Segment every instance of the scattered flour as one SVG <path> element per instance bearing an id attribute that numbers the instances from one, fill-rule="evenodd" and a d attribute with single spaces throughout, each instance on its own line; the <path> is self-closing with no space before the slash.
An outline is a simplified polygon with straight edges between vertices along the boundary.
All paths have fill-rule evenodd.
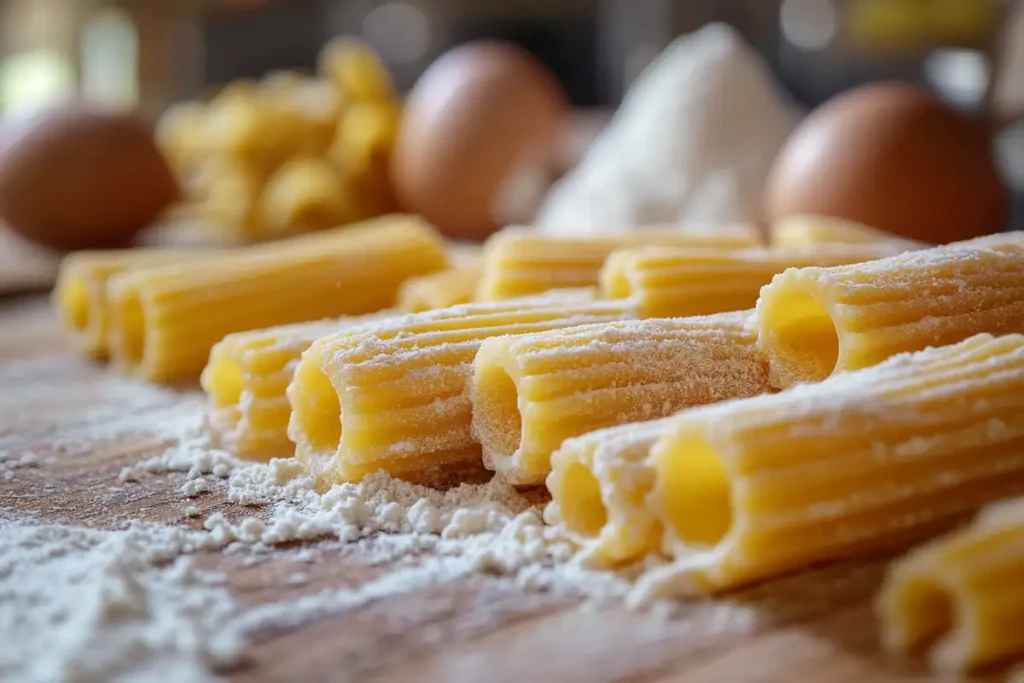
<path id="1" fill-rule="evenodd" d="M 163 682 L 201 683 L 212 679 L 210 672 L 237 663 L 243 643 L 238 629 L 225 628 L 236 610 L 234 598 L 221 584 L 223 578 L 200 571 L 181 552 L 201 546 L 204 540 L 181 530 L 168 527 L 135 526 L 123 531 L 100 531 L 54 525 L 40 526 L 13 520 L 0 521 L 0 632 L 0 679 L 26 683 Z"/>
<path id="2" fill-rule="evenodd" d="M 767 66 L 731 27 L 716 23 L 675 41 L 636 80 L 608 128 L 599 136 L 578 166 L 555 186 L 544 201 L 535 222 L 545 230 L 567 234 L 590 234 L 597 230 L 649 224 L 713 224 L 759 221 L 763 184 L 773 160 L 795 124 L 798 115 L 777 86 Z"/>

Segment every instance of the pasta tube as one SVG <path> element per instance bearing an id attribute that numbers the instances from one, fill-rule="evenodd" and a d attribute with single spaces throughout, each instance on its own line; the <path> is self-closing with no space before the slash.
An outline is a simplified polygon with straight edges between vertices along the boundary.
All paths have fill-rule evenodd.
<path id="1" fill-rule="evenodd" d="M 822 380 L 835 372 L 865 368 L 897 353 L 954 343 L 980 332 L 1003 333 L 1024 332 L 1024 235 L 1007 233 L 900 255 L 876 261 L 840 267 L 790 269 L 777 276 L 763 289 L 756 308 L 760 343 L 769 360 L 772 382 L 784 388 L 798 382 Z"/>
<path id="2" fill-rule="evenodd" d="M 685 248 L 647 247 L 617 251 L 609 256 L 601 273 L 601 292 L 608 298 L 638 297 L 641 317 L 671 317 L 699 315 L 753 308 L 757 301 L 761 288 L 771 282 L 773 276 L 791 267 L 844 265 L 877 259 L 903 251 L 890 246 L 868 244 L 864 245 L 844 245 L 797 250 L 771 250 L 760 248 L 736 250 Z"/>
<path id="3" fill-rule="evenodd" d="M 566 287 L 592 286 L 598 284 L 601 268 L 607 256 L 617 249 L 646 245 L 730 248 L 743 248 L 757 245 L 757 231 L 743 225 L 711 233 L 663 229 L 638 230 L 621 234 L 608 233 L 587 237 L 562 237 L 532 232 L 527 229 L 506 229 L 491 237 L 485 246 L 484 270 L 477 296 L 478 301 L 496 301 Z"/>
<path id="4" fill-rule="evenodd" d="M 53 295 L 53 303 L 65 331 L 75 346 L 83 353 L 96 358 L 106 358 L 108 354 L 111 317 L 107 295 L 107 284 L 110 278 L 119 273 L 136 268 L 179 262 L 191 262 L 211 252 L 170 249 L 135 249 L 112 251 L 87 251 L 70 254 L 62 260 Z"/>
<path id="5" fill-rule="evenodd" d="M 394 318 L 353 334 L 340 334 L 318 340 L 302 357 L 287 393 L 293 409 L 288 434 L 297 445 L 296 454 L 322 483 L 358 480 L 379 468 L 402 478 L 418 480 L 435 476 L 438 469 L 480 465 L 481 447 L 471 434 L 471 405 L 466 389 L 472 373 L 472 360 L 484 338 L 634 317 L 630 303 L 596 301 L 588 294 L 557 294 L 494 304 L 471 304 Z"/>
<path id="6" fill-rule="evenodd" d="M 984 511 L 972 526 L 914 550 L 892 566 L 877 602 L 877 610 L 882 621 L 884 643 L 890 650 L 901 652 L 926 650 L 931 667 L 943 673 L 964 672 L 973 668 L 1024 655 L 1024 586 L 1020 579 L 1024 571 L 1024 500 L 998 504 L 990 511 Z"/>
<path id="7" fill-rule="evenodd" d="M 551 471 L 546 480 L 552 499 L 545 509 L 544 518 L 547 523 L 559 527 L 581 546 L 582 557 L 589 563 L 605 566 L 629 562 L 657 549 L 660 539 L 661 527 L 657 517 L 646 503 L 646 498 L 655 485 L 655 472 L 647 463 L 651 447 L 672 425 L 671 417 L 648 422 L 623 424 L 568 439 L 551 455 Z"/>
<path id="8" fill-rule="evenodd" d="M 291 409 L 285 392 L 301 355 L 316 339 L 380 319 L 390 314 L 384 313 L 316 321 L 229 334 L 211 350 L 209 362 L 201 375 L 201 386 L 210 399 L 209 425 L 223 446 L 231 448 L 243 459 L 264 460 L 274 457 L 291 457 L 295 447 L 286 435 Z"/>
<path id="9" fill-rule="evenodd" d="M 432 227 L 413 217 L 389 217 L 364 224 L 231 252 L 201 264 L 168 266 L 126 273 L 111 279 L 110 290 L 114 314 L 112 355 L 122 368 L 150 381 L 176 381 L 196 378 L 207 362 L 211 347 L 229 333 L 332 316 L 374 312 L 393 304 L 400 284 L 408 277 L 444 268 L 447 263 L 441 238 Z"/>
<path id="10" fill-rule="evenodd" d="M 473 301 L 474 295 L 480 280 L 481 268 L 480 264 L 470 264 L 410 279 L 402 285 L 398 300 L 398 309 L 410 312 L 420 312 L 440 308 L 444 308 Z"/>
<path id="11" fill-rule="evenodd" d="M 766 362 L 756 347 L 756 333 L 744 326 L 750 312 L 735 312 L 704 317 L 610 323 L 484 341 L 476 357 L 470 394 L 473 402 L 473 432 L 482 444 L 484 464 L 518 485 L 541 484 L 550 470 L 550 455 L 568 438 L 603 427 L 663 417 L 685 408 L 734 398 L 751 396 L 769 391 Z"/>
<path id="12" fill-rule="evenodd" d="M 851 221 L 826 216 L 808 215 L 797 215 L 778 220 L 770 226 L 770 240 L 772 248 L 789 249 L 798 249 L 813 248 L 824 245 L 881 243 L 905 250 L 919 249 L 930 246 L 924 243 L 899 237 L 894 234 Z"/>
<path id="13" fill-rule="evenodd" d="M 950 346 L 895 357 L 878 366 L 777 394 L 691 410 L 677 415 L 668 433 L 652 447 L 650 459 L 657 481 L 649 500 L 665 529 L 662 548 L 677 560 L 666 576 L 654 572 L 643 590 L 720 591 L 822 561 L 903 545 L 935 533 L 987 503 L 1024 491 L 1024 335 L 981 335 Z"/>

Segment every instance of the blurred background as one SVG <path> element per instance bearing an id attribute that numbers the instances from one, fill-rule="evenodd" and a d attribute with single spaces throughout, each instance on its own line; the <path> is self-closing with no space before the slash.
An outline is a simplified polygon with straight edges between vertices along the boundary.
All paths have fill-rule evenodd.
<path id="1" fill-rule="evenodd" d="M 548 68 L 571 106 L 571 122 L 560 134 L 558 163 L 533 182 L 525 208 L 468 230 L 453 218 L 452 236 L 477 240 L 506 222 L 530 222 L 550 183 L 573 168 L 619 106 L 641 72 L 677 38 L 718 21 L 730 26 L 769 69 L 773 82 L 799 117 L 841 92 L 864 83 L 896 79 L 923 85 L 946 103 L 985 122 L 1003 182 L 1011 189 L 1012 225 L 1020 225 L 1024 191 L 1024 125 L 1014 124 L 1024 110 L 1024 16 L 1017 2 L 999 0 L 338 0 L 0 0 L 0 131 L 40 109 L 73 99 L 135 114 L 151 124 L 166 122 L 162 146 L 180 180 L 186 201 L 205 210 L 172 212 L 174 221 L 216 218 L 222 223 L 264 222 L 257 228 L 231 228 L 247 240 L 275 237 L 392 210 L 410 208 L 373 166 L 388 163 L 373 157 L 346 188 L 358 198 L 323 202 L 304 213 L 296 208 L 325 176 L 315 167 L 245 159 L 244 169 L 219 161 L 196 166 L 190 140 L 180 103 L 241 101 L 242 84 L 263 83 L 262 92 L 303 80 L 305 90 L 324 63 L 325 47 L 341 35 L 361 40 L 390 77 L 388 110 L 360 120 L 359 141 L 336 153 L 337 139 L 314 152 L 349 170 L 367 145 L 381 137 L 381 119 L 399 121 L 398 106 L 432 63 L 453 47 L 482 39 L 497 39 L 520 47 Z M 228 139 L 243 129 L 241 114 L 233 111 L 223 134 Z M 349 206 L 372 193 L 371 205 Z M 345 103 L 360 100 L 350 92 L 340 92 Z M 256 139 L 266 139 L 268 128 L 257 128 Z"/>
<path id="2" fill-rule="evenodd" d="M 274 69 L 313 70 L 320 48 L 336 35 L 360 35 L 377 49 L 400 90 L 407 90 L 434 59 L 453 45 L 480 38 L 498 38 L 516 43 L 540 58 L 560 79 L 577 107 L 615 107 L 634 78 L 673 38 L 717 20 L 730 24 L 767 59 L 796 100 L 809 108 L 842 89 L 867 80 L 900 77 L 928 82 L 965 107 L 977 106 L 989 76 L 996 36 L 1013 15 L 1012 3 L 995 0 L 589 0 L 300 0 L 0 0 L 0 110 L 7 112 L 60 99 L 76 91 L 98 101 L 136 104 L 154 115 L 173 102 L 210 93 L 236 78 L 256 78 Z M 1019 29 L 1008 31 L 1009 37 L 1024 36 Z"/>

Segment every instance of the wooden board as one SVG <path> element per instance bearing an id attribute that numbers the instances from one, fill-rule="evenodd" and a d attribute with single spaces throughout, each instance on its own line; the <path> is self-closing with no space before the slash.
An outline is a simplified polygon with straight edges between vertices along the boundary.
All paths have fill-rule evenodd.
<path id="1" fill-rule="evenodd" d="M 647 681 L 889 683 L 929 680 L 918 663 L 893 660 L 878 651 L 876 622 L 869 606 L 884 572 L 884 560 L 834 564 L 713 600 L 693 601 L 671 619 L 617 607 L 585 612 L 575 599 L 527 592 L 483 574 L 384 598 L 292 628 L 256 633 L 246 665 L 229 676 L 239 683 L 372 680 L 405 681 Z M 0 484 L 0 508 L 36 512 L 41 520 L 112 529 L 132 517 L 198 527 L 201 520 L 185 517 L 186 502 L 178 491 L 185 475 L 175 474 L 144 478 L 138 485 L 118 486 L 117 475 L 123 466 L 161 451 L 164 444 L 130 433 L 99 447 L 89 443 L 81 426 L 83 411 L 116 417 L 121 410 L 165 411 L 167 402 L 141 407 L 103 388 L 110 371 L 66 353 L 45 300 L 0 301 L 0 447 L 34 451 L 45 459 L 42 467 L 18 470 L 15 481 Z M 202 555 L 199 564 L 226 572 L 230 587 L 244 605 L 256 605 L 333 587 L 356 587 L 388 571 L 389 566 L 371 563 L 357 545 L 344 550 L 314 543 L 314 561 L 304 567 L 309 583 L 288 587 L 281 579 L 295 568 L 295 559 L 272 555 L 260 564 L 247 566 L 236 557 L 213 551 Z M 205 514 L 219 509 L 231 517 L 247 514 L 215 492 L 192 500 Z M 77 444 L 69 453 L 54 444 Z"/>

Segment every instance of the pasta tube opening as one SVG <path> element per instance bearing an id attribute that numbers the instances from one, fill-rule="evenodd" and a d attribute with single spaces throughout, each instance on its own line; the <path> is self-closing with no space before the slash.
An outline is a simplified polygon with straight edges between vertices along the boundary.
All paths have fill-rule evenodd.
<path id="1" fill-rule="evenodd" d="M 953 632 L 956 621 L 955 599 L 948 588 L 935 581 L 922 576 L 906 584 L 900 598 L 899 610 L 902 616 L 901 621 L 902 631 L 898 637 L 901 649 L 923 651 L 928 649 L 945 639 Z M 887 634 L 887 638 L 895 638 L 896 634 Z"/>
<path id="2" fill-rule="evenodd" d="M 656 447 L 652 455 L 657 476 L 655 491 L 656 505 L 669 530 L 681 543 L 698 547 L 710 547 L 719 544 L 729 532 L 733 524 L 733 502 L 731 478 L 722 458 L 712 446 L 697 435 L 687 435 L 666 449 Z"/>
<path id="3" fill-rule="evenodd" d="M 147 339 L 145 309 L 139 293 L 135 291 L 131 291 L 122 296 L 117 303 L 118 310 L 115 315 L 119 316 L 118 324 L 115 326 L 117 338 L 115 344 L 118 349 L 118 359 L 129 368 L 136 368 L 142 363 Z"/>
<path id="4" fill-rule="evenodd" d="M 799 369 L 800 376 L 807 375 L 811 381 L 822 381 L 834 372 L 840 360 L 840 345 L 839 336 L 833 317 L 821 301 L 806 293 L 791 291 L 776 291 L 763 298 L 760 319 L 761 333 L 772 338 L 773 360 L 778 368 L 785 372 L 787 368 Z"/>
<path id="5" fill-rule="evenodd" d="M 59 295 L 60 301 L 58 309 L 63 311 L 66 325 L 79 332 L 84 332 L 88 329 L 90 322 L 90 312 L 89 297 L 84 283 L 80 280 L 73 280 L 61 288 Z"/>
<path id="6" fill-rule="evenodd" d="M 226 360 L 214 361 L 203 371 L 202 385 L 210 397 L 212 404 L 216 407 L 235 406 L 240 402 L 245 383 L 244 374 L 239 364 Z"/>
<path id="7" fill-rule="evenodd" d="M 633 286 L 628 275 L 627 262 L 630 253 L 626 251 L 618 251 L 609 256 L 601 273 L 600 288 L 602 293 L 606 298 L 615 299 L 627 298 L 633 296 Z"/>
<path id="8" fill-rule="evenodd" d="M 515 381 L 506 366 L 492 358 L 485 351 L 479 354 L 475 364 L 475 376 L 472 384 L 473 402 L 473 431 L 483 445 L 489 459 L 494 460 L 494 469 L 501 471 L 500 463 L 506 464 L 520 448 L 522 440 L 523 422 L 519 404 L 519 392 Z"/>
<path id="9" fill-rule="evenodd" d="M 305 446 L 315 451 L 328 451 L 332 453 L 339 447 L 342 431 L 341 408 L 339 397 L 329 377 L 314 363 L 300 363 L 292 387 L 299 387 L 298 391 L 288 391 L 292 406 L 292 420 L 300 433 Z"/>
<path id="10" fill-rule="evenodd" d="M 607 523 L 608 519 L 607 510 L 602 500 L 600 484 L 595 476 L 583 464 L 576 462 L 569 465 L 561 474 L 559 498 L 561 521 L 569 531 L 583 537 L 596 537 Z"/>

